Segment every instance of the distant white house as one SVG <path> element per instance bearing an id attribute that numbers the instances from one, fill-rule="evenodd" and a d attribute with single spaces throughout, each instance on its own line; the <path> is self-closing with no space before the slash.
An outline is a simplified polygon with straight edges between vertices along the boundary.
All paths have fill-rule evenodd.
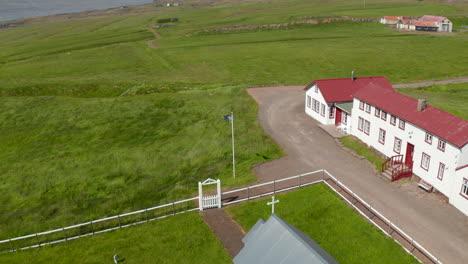
<path id="1" fill-rule="evenodd" d="M 404 17 L 398 16 L 385 16 L 381 18 L 380 21 L 381 24 L 385 24 L 389 25 L 393 24 L 397 24 L 398 21 Z"/>
<path id="2" fill-rule="evenodd" d="M 421 179 L 420 186 L 428 190 L 437 190 L 449 198 L 449 202 L 468 216 L 468 121 L 426 104 L 424 100 L 417 100 L 401 94 L 394 90 L 391 85 L 385 77 L 360 77 L 358 78 L 324 79 L 315 81 L 306 87 L 306 99 L 305 112 L 322 124 L 335 124 L 347 133 L 355 136 L 368 145 L 379 151 L 388 158 L 385 167 L 385 173 L 392 181 L 415 175 Z M 342 118 L 346 112 L 346 119 Z"/>
<path id="3" fill-rule="evenodd" d="M 427 31 L 448 32 L 452 32 L 453 25 L 451 21 L 445 17 L 435 16 L 429 15 L 425 15 L 418 19 L 408 19 L 402 18 L 397 21 L 396 25 L 397 29 L 405 30 L 410 31 Z"/>

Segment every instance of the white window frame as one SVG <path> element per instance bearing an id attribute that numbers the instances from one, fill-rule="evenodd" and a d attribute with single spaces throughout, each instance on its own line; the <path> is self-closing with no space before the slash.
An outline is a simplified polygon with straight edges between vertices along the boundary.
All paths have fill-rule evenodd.
<path id="1" fill-rule="evenodd" d="M 365 119 L 364 126 L 364 133 L 368 135 L 370 134 L 370 122 L 366 120 Z"/>
<path id="2" fill-rule="evenodd" d="M 387 119 L 387 112 L 383 111 L 381 111 L 381 119 L 384 121 L 388 120 Z"/>
<path id="3" fill-rule="evenodd" d="M 379 108 L 375 107 L 375 116 L 380 118 L 381 110 Z"/>
<path id="4" fill-rule="evenodd" d="M 370 113 L 371 113 L 371 105 L 366 103 L 365 106 L 365 112 Z"/>
<path id="5" fill-rule="evenodd" d="M 440 150 L 445 152 L 446 142 L 443 140 L 439 139 L 438 143 L 438 147 L 436 147 Z"/>
<path id="6" fill-rule="evenodd" d="M 363 131 L 364 127 L 364 119 L 360 117 L 359 116 L 358 125 L 358 130 Z"/>
<path id="7" fill-rule="evenodd" d="M 307 95 L 307 107 L 310 108 L 311 108 L 311 96 L 309 95 Z"/>
<path id="8" fill-rule="evenodd" d="M 431 157 L 427 154 L 423 152 L 422 154 L 421 161 L 421 165 L 420 163 L 421 168 L 422 168 L 427 171 L 429 170 L 430 162 Z"/>
<path id="9" fill-rule="evenodd" d="M 468 199 L 468 180 L 467 178 L 463 178 L 461 191 L 460 192 L 460 196 L 461 194 L 464 198 Z"/>
<path id="10" fill-rule="evenodd" d="M 437 177 L 439 180 L 443 180 L 443 177 L 445 169 L 445 164 L 444 164 L 440 162 L 439 165 L 438 173 Z"/>
<path id="11" fill-rule="evenodd" d="M 402 140 L 396 137 L 395 137 L 394 141 L 394 145 L 393 150 L 394 152 L 400 154 L 401 150 Z"/>
<path id="12" fill-rule="evenodd" d="M 401 130 L 405 130 L 405 121 L 400 119 L 399 122 L 399 127 Z"/>
<path id="13" fill-rule="evenodd" d="M 346 112 L 342 112 L 342 124 L 346 125 L 347 123 L 347 118 L 348 114 Z"/>
<path id="14" fill-rule="evenodd" d="M 318 85 L 316 83 L 315 87 L 314 91 L 315 89 L 315 93 L 318 93 Z"/>
<path id="15" fill-rule="evenodd" d="M 334 119 L 335 117 L 335 108 L 336 108 L 335 106 L 331 106 L 330 109 L 329 117 L 330 119 Z"/>
<path id="16" fill-rule="evenodd" d="M 386 132 L 385 130 L 380 128 L 379 133 L 379 138 L 378 140 L 381 144 L 385 144 Z"/>
<path id="17" fill-rule="evenodd" d="M 432 145 L 433 135 L 426 132 L 425 138 L 425 142 L 431 145 Z"/>
<path id="18" fill-rule="evenodd" d="M 391 114 L 390 123 L 391 124 L 395 126 L 396 124 L 396 118 L 397 120 L 396 116 L 392 115 Z"/>
<path id="19" fill-rule="evenodd" d="M 325 117 L 325 105 L 323 104 L 321 104 L 321 108 L 320 112 L 321 116 Z"/>
<path id="20" fill-rule="evenodd" d="M 365 102 L 361 101 L 359 103 L 359 109 L 364 110 L 364 103 Z"/>

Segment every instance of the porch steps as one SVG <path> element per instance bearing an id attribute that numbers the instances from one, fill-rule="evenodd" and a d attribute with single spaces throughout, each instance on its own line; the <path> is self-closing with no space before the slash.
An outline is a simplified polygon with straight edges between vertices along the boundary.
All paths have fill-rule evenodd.
<path id="1" fill-rule="evenodd" d="M 392 175 L 391 171 L 399 165 L 392 165 L 392 166 L 385 170 L 386 171 L 381 172 L 381 174 L 386 181 L 387 179 L 390 183 L 392 180 Z"/>

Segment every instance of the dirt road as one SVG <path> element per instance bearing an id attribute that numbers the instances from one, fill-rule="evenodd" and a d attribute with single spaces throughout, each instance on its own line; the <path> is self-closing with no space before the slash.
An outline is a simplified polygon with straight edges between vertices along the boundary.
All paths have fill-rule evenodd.
<path id="1" fill-rule="evenodd" d="M 468 82 L 468 77 L 461 77 L 459 78 L 455 78 L 437 81 L 427 81 L 414 83 L 410 83 L 398 84 L 393 85 L 394 88 L 415 88 L 434 85 L 446 84 L 463 83 Z"/>
<path id="2" fill-rule="evenodd" d="M 277 143 L 287 152 L 288 156 L 256 167 L 256 174 L 263 181 L 273 180 L 323 168 L 331 173 L 407 233 L 444 263 L 462 264 L 468 257 L 468 218 L 449 204 L 443 202 L 417 189 L 410 190 L 399 183 L 389 183 L 376 176 L 367 161 L 354 157 L 337 145 L 335 141 L 319 127 L 315 121 L 304 113 L 304 97 L 303 86 L 291 86 L 287 87 L 272 87 L 252 88 L 248 89 L 249 94 L 259 103 L 259 120 L 265 132 L 270 134 Z"/>

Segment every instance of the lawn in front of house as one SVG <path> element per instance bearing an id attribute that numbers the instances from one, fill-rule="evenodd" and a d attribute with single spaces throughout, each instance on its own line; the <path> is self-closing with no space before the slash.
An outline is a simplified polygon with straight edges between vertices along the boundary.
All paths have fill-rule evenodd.
<path id="1" fill-rule="evenodd" d="M 358 154 L 365 157 L 367 160 L 374 164 L 377 170 L 380 171 L 382 170 L 382 165 L 385 161 L 384 157 L 376 150 L 368 146 L 364 143 L 354 136 L 349 135 L 340 138 L 340 141 L 344 146 L 353 150 Z"/>
<path id="2" fill-rule="evenodd" d="M 359 215 L 356 211 L 347 206 L 345 202 L 328 187 L 324 184 L 316 184 L 306 188 L 275 196 L 280 201 L 275 207 L 275 213 L 284 220 L 308 235 L 340 263 L 353 264 L 369 263 L 390 264 L 413 264 L 420 263 L 413 256 L 408 254 L 401 246 Z M 245 231 L 249 231 L 260 218 L 266 220 L 271 214 L 271 207 L 266 204 L 270 199 L 263 199 L 230 207 L 226 209 Z"/>

